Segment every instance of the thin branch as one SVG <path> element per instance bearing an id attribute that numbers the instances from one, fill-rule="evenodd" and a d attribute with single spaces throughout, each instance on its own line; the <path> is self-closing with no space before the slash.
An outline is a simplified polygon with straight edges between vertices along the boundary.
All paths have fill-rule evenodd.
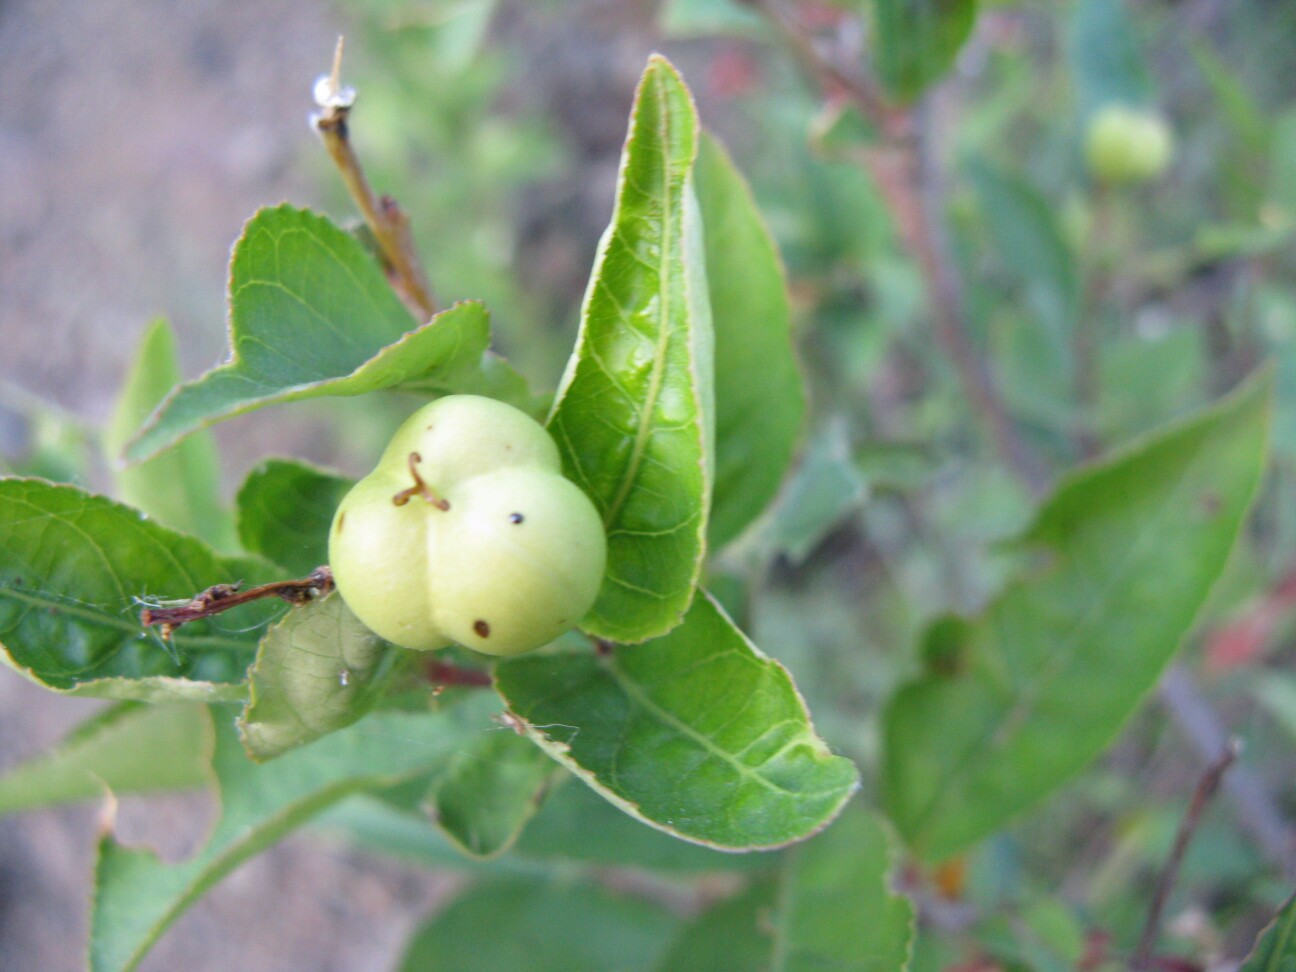
<path id="1" fill-rule="evenodd" d="M 485 670 L 462 667 L 434 658 L 427 663 L 425 670 L 426 678 L 439 690 L 450 686 L 489 688 L 492 684 L 491 674 Z"/>
<path id="2" fill-rule="evenodd" d="M 355 90 L 340 84 L 340 67 L 344 40 L 339 36 L 331 74 L 321 77 L 315 84 L 315 100 L 321 111 L 311 118 L 345 185 L 370 229 L 393 278 L 393 284 L 417 317 L 425 321 L 438 311 L 429 280 L 417 252 L 407 216 L 391 196 L 375 196 L 349 138 L 348 117 L 356 97 Z"/>
<path id="3" fill-rule="evenodd" d="M 1207 767 L 1198 783 L 1187 811 L 1181 821 L 1172 848 L 1159 877 L 1140 939 L 1128 965 L 1131 970 L 1149 969 L 1154 947 L 1159 936 L 1165 909 L 1177 879 L 1187 848 L 1198 828 L 1203 811 L 1218 788 L 1225 773 L 1238 757 L 1241 746 L 1239 739 L 1231 738 Z"/>
<path id="4" fill-rule="evenodd" d="M 318 567 L 304 579 L 273 582 L 240 591 L 240 583 L 216 584 L 187 601 L 156 607 L 146 607 L 141 611 L 140 620 L 145 627 L 158 626 L 164 638 L 170 636 L 175 629 L 187 623 L 209 617 L 257 600 L 275 597 L 294 605 L 300 605 L 332 592 L 335 586 L 331 569 L 327 565 Z"/>

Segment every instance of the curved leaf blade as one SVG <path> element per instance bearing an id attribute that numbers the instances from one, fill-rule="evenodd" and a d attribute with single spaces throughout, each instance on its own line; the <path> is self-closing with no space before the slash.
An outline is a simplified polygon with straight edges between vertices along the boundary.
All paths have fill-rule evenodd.
<path id="1" fill-rule="evenodd" d="M 82 724 L 52 748 L 16 765 L 0 776 L 0 815 L 64 803 L 102 797 L 106 789 L 116 794 L 195 788 L 208 783 L 212 743 L 211 721 L 206 707 L 192 704 L 149 705 L 125 701 L 104 710 Z"/>
<path id="2" fill-rule="evenodd" d="M 218 497 L 219 465 L 214 439 L 209 435 L 195 436 L 144 463 L 113 469 L 117 497 L 178 531 L 198 537 L 222 552 L 237 549 L 230 516 Z M 105 454 L 114 458 L 119 456 L 132 435 L 181 379 L 174 333 L 166 320 L 158 319 L 147 328 L 104 438 Z"/>
<path id="3" fill-rule="evenodd" d="M 784 667 L 757 650 L 705 593 L 696 599 L 684 622 L 665 637 L 607 654 L 562 653 L 506 659 L 495 668 L 496 686 L 529 737 L 599 793 L 633 816 L 683 839 L 728 850 L 772 849 L 803 839 L 833 820 L 858 784 L 858 773 L 850 760 L 832 755 L 814 731 L 803 703 Z"/>
<path id="4" fill-rule="evenodd" d="M 696 190 L 705 232 L 705 257 L 715 342 L 716 451 L 714 493 L 709 532 L 710 547 L 718 548 L 737 536 L 771 502 L 789 465 L 804 420 L 805 397 L 792 346 L 791 313 L 782 263 L 749 187 L 718 140 L 704 132 L 696 166 Z"/>
<path id="5" fill-rule="evenodd" d="M 249 756 L 256 761 L 268 760 L 352 724 L 367 714 L 380 699 L 385 682 L 403 652 L 384 641 L 357 620 L 339 595 L 332 595 L 293 609 L 262 637 L 255 662 L 249 670 L 249 700 L 239 720 L 239 731 Z"/>
<path id="6" fill-rule="evenodd" d="M 1262 930 L 1251 953 L 1240 967 L 1239 972 L 1289 972 L 1296 964 L 1296 896 L 1292 896 L 1266 928 Z"/>
<path id="7" fill-rule="evenodd" d="M 385 712 L 263 766 L 248 761 L 240 743 L 230 709 L 217 710 L 214 767 L 220 791 L 221 815 L 205 847 L 190 859 L 173 864 L 163 862 L 151 850 L 123 847 L 109 833 L 100 838 L 91 919 L 90 972 L 127 972 L 135 968 L 168 927 L 201 896 L 235 868 L 329 806 L 352 794 L 387 786 L 439 769 L 458 746 L 482 730 L 497 702 L 480 691 L 428 714 Z"/>
<path id="8" fill-rule="evenodd" d="M 258 630 L 277 608 L 264 602 L 237 608 L 219 617 L 185 625 L 166 643 L 139 623 L 140 599 L 160 597 L 188 598 L 216 584 L 266 580 L 267 566 L 255 560 L 220 558 L 200 542 L 145 519 L 143 513 L 73 487 L 29 479 L 0 479 L 0 659 L 28 678 L 56 692 L 123 699 L 216 701 L 242 698 L 244 673 L 254 654 Z"/>
<path id="9" fill-rule="evenodd" d="M 332 519 L 341 500 L 354 483 L 350 479 L 295 460 L 269 459 L 251 471 L 242 484 L 236 501 L 239 538 L 245 548 L 281 566 L 291 573 L 304 575 L 328 561 L 328 537 Z"/>
<path id="10" fill-rule="evenodd" d="M 355 395 L 383 389 L 450 390 L 482 383 L 482 360 L 489 342 L 488 314 L 475 302 L 456 304 L 417 328 L 378 267 L 357 240 L 320 215 L 286 205 L 261 210 L 248 223 L 234 249 L 229 275 L 231 359 L 169 396 L 125 452 L 130 461 L 142 460 L 190 433 L 266 405 L 326 395 Z"/>
<path id="11" fill-rule="evenodd" d="M 1059 786 L 1107 746 L 1170 661 L 1227 561 L 1257 488 L 1267 452 L 1270 380 L 1266 375 L 1192 419 L 1064 482 L 1019 544 L 1036 568 L 971 621 L 946 619 L 928 631 L 927 671 L 898 691 L 884 714 L 883 794 L 885 807 L 906 841 L 919 853 L 934 860 L 956 853 Z"/>
<path id="12" fill-rule="evenodd" d="M 679 622 L 693 597 L 704 556 L 712 478 L 713 426 L 713 345 L 700 222 L 692 187 L 692 167 L 697 150 L 698 124 L 690 94 L 673 67 L 660 56 L 652 57 L 638 89 L 622 160 L 613 218 L 601 242 L 583 307 L 580 332 L 548 424 L 563 455 L 565 473 L 588 493 L 602 515 L 608 532 L 608 566 L 600 596 L 582 625 L 593 634 L 621 642 L 637 642 L 664 633 Z"/>
<path id="13" fill-rule="evenodd" d="M 963 44 L 970 35 L 976 19 L 977 0 L 875 0 L 875 43 L 874 58 L 878 74 L 888 91 L 899 101 L 908 102 L 916 98 L 950 68 Z"/>

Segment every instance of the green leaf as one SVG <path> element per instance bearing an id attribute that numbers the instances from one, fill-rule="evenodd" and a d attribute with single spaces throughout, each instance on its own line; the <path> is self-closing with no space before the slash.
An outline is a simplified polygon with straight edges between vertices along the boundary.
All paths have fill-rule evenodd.
<path id="1" fill-rule="evenodd" d="M 825 833 L 788 853 L 776 881 L 758 881 L 744 892 L 710 909 L 686 928 L 658 968 L 663 972 L 686 968 L 691 972 L 726 972 L 731 969 L 766 969 L 772 972 L 810 972 L 829 968 L 841 972 L 899 972 L 907 968 L 914 935 L 915 911 L 910 901 L 889 888 L 896 855 L 885 826 L 873 815 L 856 806 L 846 811 Z"/>
<path id="2" fill-rule="evenodd" d="M 830 531 L 851 514 L 857 512 L 868 495 L 867 484 L 850 456 L 850 445 L 844 423 L 831 420 L 812 440 L 805 456 L 779 500 L 767 530 L 767 541 L 772 549 L 785 555 L 794 565 L 804 562 Z"/>
<path id="3" fill-rule="evenodd" d="M 513 845 L 527 823 L 540 807 L 548 789 L 561 770 L 530 742 L 511 732 L 502 731 L 484 734 L 461 750 L 432 793 L 431 810 L 439 826 L 452 841 L 468 854 L 479 857 L 495 857 Z"/>
<path id="4" fill-rule="evenodd" d="M 268 760 L 352 724 L 368 714 L 381 697 L 386 681 L 404 653 L 375 635 L 352 614 L 341 597 L 335 594 L 293 609 L 262 638 L 255 661 L 249 672 L 249 699 L 238 725 L 248 756 L 257 761 Z"/>
<path id="5" fill-rule="evenodd" d="M 912 101 L 949 69 L 963 44 L 970 35 L 976 19 L 977 7 L 976 0 L 876 0 L 874 61 L 878 75 L 892 96 L 902 102 Z"/>
<path id="6" fill-rule="evenodd" d="M 715 341 L 715 484 L 709 536 L 711 548 L 718 548 L 738 535 L 774 497 L 791 459 L 804 417 L 805 399 L 791 341 L 790 308 L 781 260 L 748 186 L 721 144 L 709 135 L 703 136 L 696 166 L 697 196 L 705 230 L 705 256 Z"/>
<path id="7" fill-rule="evenodd" d="M 239 538 L 245 548 L 283 567 L 292 574 L 305 575 L 328 561 L 328 535 L 332 519 L 339 503 L 354 483 L 348 478 L 293 460 L 270 459 L 258 466 L 248 475 L 238 493 L 237 502 Z"/>
<path id="8" fill-rule="evenodd" d="M 219 464 L 214 440 L 208 435 L 200 435 L 144 463 L 113 469 L 118 499 L 140 509 L 167 526 L 202 539 L 220 551 L 237 550 L 231 518 L 218 500 Z M 115 464 L 133 433 L 181 379 L 174 334 L 165 320 L 157 319 L 147 328 L 104 438 L 105 452 Z"/>
<path id="9" fill-rule="evenodd" d="M 1017 546 L 1031 569 L 973 621 L 940 623 L 930 634 L 925 672 L 896 693 L 884 715 L 883 791 L 886 808 L 907 842 L 921 855 L 936 859 L 954 854 L 1054 790 L 1105 748 L 1141 702 L 1177 649 L 1228 558 L 1257 487 L 1267 452 L 1270 380 L 1266 375 L 1193 419 L 1065 480 Z"/>
<path id="10" fill-rule="evenodd" d="M 1026 180 L 977 159 L 968 169 L 976 192 L 985 228 L 1005 270 L 1023 289 L 1035 316 L 1036 327 L 1030 329 L 1041 333 L 1047 357 L 1043 362 L 1038 354 L 1032 359 L 1033 370 L 1048 372 L 1047 382 L 1056 390 L 1072 388 L 1071 351 L 1080 299 L 1080 282 L 1076 263 L 1057 222 L 1054 207 Z"/>
<path id="11" fill-rule="evenodd" d="M 1296 896 L 1292 896 L 1271 922 L 1260 934 L 1252 951 L 1240 968 L 1238 972 L 1292 972 L 1296 967 Z"/>
<path id="12" fill-rule="evenodd" d="M 0 779 L 0 815 L 68 802 L 102 797 L 106 790 L 119 794 L 198 787 L 208 782 L 212 743 L 211 723 L 206 707 L 189 704 L 151 705 L 125 701 L 103 710 L 74 730 L 56 746 L 8 770 Z"/>
<path id="13" fill-rule="evenodd" d="M 0 479 L 0 658 L 32 681 L 58 692 L 123 699 L 220 701 L 242 698 L 244 673 L 253 656 L 259 631 L 277 607 L 263 601 L 178 628 L 168 643 L 139 623 L 140 602 L 158 597 L 187 599 L 215 584 L 266 579 L 266 566 L 253 560 L 220 558 L 202 543 L 151 522 L 140 512 L 73 487 L 29 479 Z"/>
<path id="14" fill-rule="evenodd" d="M 665 35 L 676 37 L 696 37 L 712 35 L 730 35 L 736 33 L 756 34 L 763 26 L 760 16 L 748 7 L 734 0 L 666 0 L 658 16 L 660 28 Z"/>
<path id="15" fill-rule="evenodd" d="M 1124 0 L 1081 0 L 1076 4 L 1072 18 L 1068 50 L 1074 82 L 1079 98 L 1079 114 L 1085 120 L 1102 106 L 1112 103 L 1140 106 L 1151 102 L 1153 95 L 1151 79 L 1140 51 L 1137 37 Z"/>
<path id="16" fill-rule="evenodd" d="M 566 474 L 590 495 L 603 517 L 608 533 L 608 566 L 600 596 L 582 626 L 599 637 L 634 643 L 664 633 L 679 622 L 693 597 L 704 556 L 712 478 L 713 428 L 713 339 L 706 285 L 701 224 L 691 183 L 699 126 L 690 94 L 672 65 L 654 54 L 638 88 L 621 165 L 614 214 L 600 244 L 584 305 L 576 348 L 566 370 L 548 425 L 563 455 Z"/>
<path id="17" fill-rule="evenodd" d="M 214 767 L 219 785 L 221 815 L 207 844 L 194 857 L 176 864 L 163 863 L 152 851 L 123 847 L 109 833 L 100 838 L 91 921 L 90 964 L 91 972 L 127 972 L 135 967 L 171 923 L 224 876 L 313 816 L 346 796 L 437 770 L 456 749 L 484 727 L 495 704 L 488 693 L 477 692 L 428 714 L 385 712 L 278 759 L 271 765 L 256 765 L 245 757 L 230 710 L 217 710 Z"/>
<path id="18" fill-rule="evenodd" d="M 653 967 L 679 921 L 658 905 L 621 895 L 595 885 L 515 879 L 478 883 L 422 928 L 411 942 L 399 968 L 401 972 L 649 972 Z"/>
<path id="19" fill-rule="evenodd" d="M 269 404 L 329 395 L 350 395 L 395 388 L 419 391 L 478 390 L 483 380 L 481 365 L 489 340 L 488 314 L 478 302 L 459 303 L 417 328 L 378 267 L 359 242 L 322 216 L 285 205 L 258 211 L 235 246 L 230 269 L 230 360 L 171 394 L 127 449 L 127 459 L 140 461 L 189 433 Z"/>
<path id="20" fill-rule="evenodd" d="M 829 823 L 857 786 L 857 772 L 848 759 L 831 755 L 812 728 L 805 707 L 785 669 L 756 649 L 707 595 L 698 596 L 683 624 L 661 639 L 602 655 L 591 652 L 570 652 L 507 658 L 496 667 L 496 686 L 530 737 L 607 799 L 642 821 L 687 840 L 729 850 L 770 849 L 803 839 Z"/>

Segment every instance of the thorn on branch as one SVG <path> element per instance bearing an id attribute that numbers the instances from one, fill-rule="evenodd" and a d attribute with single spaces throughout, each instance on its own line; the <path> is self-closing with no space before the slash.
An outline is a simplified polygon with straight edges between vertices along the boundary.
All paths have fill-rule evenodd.
<path id="1" fill-rule="evenodd" d="M 209 617 L 254 601 L 272 597 L 277 597 L 296 607 L 333 592 L 335 586 L 331 569 L 326 565 L 318 567 L 303 579 L 273 582 L 241 591 L 241 582 L 213 585 L 185 602 L 162 607 L 148 607 L 141 610 L 140 621 L 146 627 L 158 626 L 163 637 L 169 639 L 175 629 L 187 623 Z"/>

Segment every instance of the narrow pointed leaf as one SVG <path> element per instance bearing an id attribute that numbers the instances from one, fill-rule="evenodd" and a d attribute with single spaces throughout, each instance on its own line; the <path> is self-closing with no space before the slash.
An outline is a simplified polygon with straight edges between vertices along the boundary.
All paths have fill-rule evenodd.
<path id="1" fill-rule="evenodd" d="M 125 701 L 99 713 L 80 726 L 51 749 L 9 769 L 0 778 L 0 815 L 74 801 L 101 798 L 107 790 L 119 794 L 200 787 L 208 782 L 212 742 L 211 721 L 206 707 L 193 704 L 150 705 Z"/>
<path id="2" fill-rule="evenodd" d="M 194 857 L 176 864 L 163 863 L 152 851 L 123 847 L 108 833 L 100 839 L 91 917 L 90 972 L 127 972 L 135 968 L 163 932 L 196 900 L 238 866 L 332 804 L 350 795 L 435 771 L 459 745 L 489 724 L 489 712 L 496 704 L 487 693 L 478 692 L 432 713 L 382 713 L 263 766 L 248 761 L 236 733 L 231 709 L 217 709 L 214 766 L 221 795 L 221 815 L 207 844 Z"/>
<path id="3" fill-rule="evenodd" d="M 399 972 L 595 972 L 650 972 L 664 947 L 679 923 L 668 911 L 643 899 L 620 895 L 594 884 L 516 879 L 486 881 L 468 890 L 422 928 L 409 945 Z"/>
<path id="4" fill-rule="evenodd" d="M 713 407 L 713 340 L 706 284 L 701 226 L 692 186 L 692 167 L 697 150 L 698 126 L 691 96 L 673 67 L 660 56 L 652 57 L 637 92 L 622 160 L 613 219 L 602 239 L 583 306 L 580 333 L 548 424 L 563 455 L 566 474 L 587 492 L 603 516 L 608 532 L 608 566 L 600 597 L 582 625 L 597 636 L 631 643 L 661 634 L 679 622 L 692 599 L 704 556 L 712 477 Z"/>
<path id="5" fill-rule="evenodd" d="M 1296 967 L 1296 896 L 1292 896 L 1268 926 L 1260 934 L 1251 953 L 1241 966 L 1238 972 L 1289 972 Z"/>
<path id="6" fill-rule="evenodd" d="M 237 549 L 231 516 L 218 500 L 219 469 L 215 443 L 210 435 L 195 435 L 175 448 L 137 465 L 114 468 L 117 497 L 178 531 L 198 537 L 222 552 Z M 155 320 L 146 330 L 105 437 L 105 452 L 115 465 L 131 436 L 181 379 L 174 333 L 165 320 Z"/>
<path id="7" fill-rule="evenodd" d="M 814 732 L 803 703 L 785 669 L 756 649 L 707 595 L 698 596 L 684 623 L 662 638 L 609 653 L 571 652 L 506 659 L 496 668 L 496 686 L 533 740 L 614 804 L 647 823 L 687 840 L 730 850 L 769 849 L 803 839 L 829 823 L 857 786 L 857 772 L 850 760 L 832 755 Z"/>
<path id="8" fill-rule="evenodd" d="M 231 359 L 171 395 L 127 449 L 127 459 L 141 460 L 188 434 L 222 420 L 273 403 L 330 395 L 352 395 L 392 388 L 439 391 L 476 389 L 483 381 L 482 362 L 489 340 L 488 314 L 479 303 L 459 303 L 417 328 L 376 264 L 355 239 L 320 215 L 284 205 L 259 211 L 248 223 L 234 250 L 229 273 Z"/>
<path id="9" fill-rule="evenodd" d="M 248 755 L 259 762 L 270 759 L 352 724 L 367 714 L 381 697 L 386 681 L 404 652 L 382 640 L 355 618 L 340 596 L 335 594 L 293 609 L 263 636 L 249 676 L 249 700 L 238 724 Z"/>
<path id="10" fill-rule="evenodd" d="M 338 504 L 354 482 L 348 478 L 293 460 L 271 459 L 256 467 L 244 481 L 237 498 L 238 529 L 240 540 L 246 549 L 281 566 L 290 573 L 304 575 L 328 561 L 328 537 L 330 525 Z"/>
<path id="11" fill-rule="evenodd" d="M 804 392 L 792 349 L 790 310 L 782 264 L 749 188 L 720 143 L 704 134 L 696 167 L 697 195 L 704 225 L 706 269 L 715 337 L 716 427 L 715 481 L 709 541 L 715 549 L 737 536 L 772 501 L 791 459 L 805 413 Z"/>
<path id="12" fill-rule="evenodd" d="M 202 543 L 150 521 L 138 511 L 73 487 L 29 479 L 0 479 L 0 658 L 26 677 L 50 689 L 68 694 L 157 701 L 181 699 L 216 701 L 243 697 L 243 678 L 255 650 L 259 630 L 280 607 L 262 601 L 178 629 L 168 643 L 139 623 L 141 599 L 190 597 L 218 583 L 267 581 L 268 565 L 253 560 L 220 558 Z"/>
<path id="13" fill-rule="evenodd" d="M 513 845 L 527 823 L 540 807 L 550 786 L 563 771 L 532 743 L 509 731 L 484 734 L 461 751 L 431 794 L 430 808 L 438 825 L 455 844 L 468 854 L 478 857 L 495 857 Z"/>
<path id="14" fill-rule="evenodd" d="M 899 690 L 884 715 L 883 795 L 886 808 L 906 841 L 920 854 L 937 860 L 959 851 L 1058 787 L 1106 747 L 1154 684 L 1185 636 L 1226 562 L 1255 493 L 1266 458 L 1270 381 L 1266 376 L 1193 418 L 1065 481 L 1018 544 L 1029 570 L 973 621 L 946 621 L 929 630 L 925 673 Z"/>
<path id="15" fill-rule="evenodd" d="M 771 972 L 810 972 L 827 969 L 843 972 L 902 972 L 907 968 L 914 935 L 915 911 L 910 901 L 890 888 L 897 857 L 887 830 L 875 816 L 858 806 L 848 809 L 827 831 L 784 855 L 776 878 L 756 880 L 747 890 L 709 909 L 687 926 L 658 967 L 659 971 L 722 972 L 732 969 L 762 969 Z"/>
<path id="16" fill-rule="evenodd" d="M 951 67 L 958 52 L 971 33 L 977 10 L 976 0 L 876 0 L 874 61 L 878 74 L 891 95 L 901 102 L 912 101 Z"/>

